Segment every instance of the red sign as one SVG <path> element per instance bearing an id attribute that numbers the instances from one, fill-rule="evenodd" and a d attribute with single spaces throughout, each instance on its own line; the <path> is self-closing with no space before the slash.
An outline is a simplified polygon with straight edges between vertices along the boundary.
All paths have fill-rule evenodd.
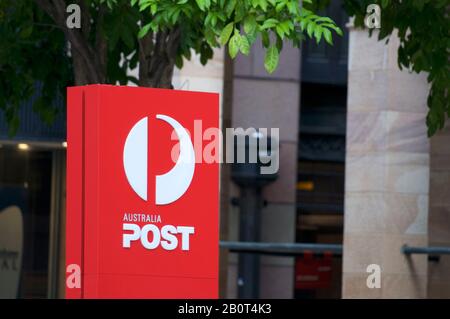
<path id="1" fill-rule="evenodd" d="M 204 147 L 218 146 L 219 140 L 202 139 L 204 131 L 210 128 L 218 129 L 218 94 L 144 88 L 101 85 L 68 88 L 67 192 L 66 261 L 69 270 L 79 265 L 81 272 L 80 285 L 66 287 L 66 298 L 218 298 L 218 197 L 219 173 L 217 161 L 206 161 L 201 158 Z"/>
<path id="2" fill-rule="evenodd" d="M 332 254 L 329 252 L 325 252 L 323 256 L 315 257 L 312 252 L 308 251 L 304 253 L 303 258 L 297 258 L 296 263 L 296 281 L 295 285 L 296 289 L 310 289 L 325 288 L 329 286 L 331 282 L 332 270 Z"/>

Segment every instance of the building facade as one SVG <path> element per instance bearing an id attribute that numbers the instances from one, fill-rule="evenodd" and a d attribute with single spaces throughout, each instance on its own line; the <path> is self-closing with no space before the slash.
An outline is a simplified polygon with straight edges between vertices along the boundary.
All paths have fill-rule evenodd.
<path id="1" fill-rule="evenodd" d="M 278 69 L 269 76 L 263 68 L 264 52 L 261 46 L 256 46 L 248 57 L 240 56 L 232 62 L 222 50 L 216 50 L 213 59 L 204 68 L 195 58 L 175 73 L 174 82 L 175 89 L 219 92 L 221 96 L 221 127 L 280 128 L 280 168 L 277 180 L 261 190 L 264 201 L 260 218 L 260 242 L 342 244 L 342 255 L 310 254 L 306 251 L 296 257 L 276 256 L 260 256 L 258 296 L 262 298 L 450 298 L 450 256 L 405 255 L 401 250 L 403 246 L 450 246 L 450 125 L 430 139 L 426 135 L 425 117 L 428 86 L 425 74 L 414 74 L 397 69 L 397 55 L 398 41 L 393 36 L 387 44 L 368 36 L 368 31 L 353 28 L 337 0 L 326 12 L 345 30 L 343 38 L 337 38 L 333 47 L 306 41 L 300 50 L 285 44 Z M 9 286 L 0 286 L 0 297 L 64 297 L 65 273 L 64 257 L 65 201 L 65 118 L 64 107 L 53 127 L 48 128 L 32 116 L 31 105 L 24 105 L 21 128 L 13 139 L 8 136 L 5 124 L 1 118 L 0 156 L 0 211 L 14 203 L 22 209 L 23 229 L 0 237 L 1 279 L 16 273 L 20 282 L 18 292 Z M 240 193 L 239 187 L 230 179 L 230 167 L 224 163 L 221 170 L 221 240 L 238 242 L 240 208 L 233 204 Z M 240 282 L 238 272 L 239 254 L 221 248 L 220 273 L 220 295 L 225 298 L 237 298 Z M 369 288 L 370 265 L 378 265 L 381 272 L 381 288 Z M 317 281 L 313 267 L 326 267 L 327 275 Z"/>

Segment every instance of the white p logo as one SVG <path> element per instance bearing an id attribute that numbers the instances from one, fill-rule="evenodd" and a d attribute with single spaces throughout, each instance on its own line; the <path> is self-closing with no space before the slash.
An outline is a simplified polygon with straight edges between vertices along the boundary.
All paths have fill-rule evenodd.
<path id="1" fill-rule="evenodd" d="M 156 189 L 155 200 L 157 205 L 164 205 L 172 203 L 181 197 L 188 189 L 193 177 L 195 168 L 195 155 L 193 145 L 189 135 L 185 128 L 178 122 L 174 119 L 165 115 L 159 114 L 155 117 L 169 124 L 175 131 L 178 137 L 180 151 L 178 160 L 172 169 L 164 174 L 156 176 Z M 131 188 L 135 191 L 138 196 L 147 202 L 148 188 L 147 189 L 148 182 L 147 178 L 148 162 L 148 118 L 144 117 L 136 123 L 130 131 L 126 139 L 123 154 L 123 163 L 126 176 Z M 157 155 L 151 158 L 156 159 Z"/>

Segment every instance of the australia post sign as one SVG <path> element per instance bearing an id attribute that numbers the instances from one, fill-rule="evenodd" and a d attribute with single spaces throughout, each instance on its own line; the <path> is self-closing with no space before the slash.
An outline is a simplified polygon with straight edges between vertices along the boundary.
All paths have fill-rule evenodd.
<path id="1" fill-rule="evenodd" d="M 218 160 L 204 160 L 205 148 L 219 150 L 218 140 L 205 138 L 204 132 L 208 129 L 218 129 L 218 94 L 118 86 L 95 85 L 68 88 L 67 230 L 66 257 L 68 275 L 66 298 L 218 298 Z"/>

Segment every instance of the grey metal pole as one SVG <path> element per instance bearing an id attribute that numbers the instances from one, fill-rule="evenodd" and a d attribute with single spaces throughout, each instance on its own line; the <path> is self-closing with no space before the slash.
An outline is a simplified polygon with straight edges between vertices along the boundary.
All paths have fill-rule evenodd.
<path id="1" fill-rule="evenodd" d="M 240 216 L 239 237 L 241 242 L 258 242 L 260 237 L 260 222 L 261 204 L 262 200 L 260 187 L 241 187 L 240 206 Z M 255 254 L 243 253 L 238 256 L 238 298 L 258 298 L 259 294 L 259 256 Z"/>
<path id="2" fill-rule="evenodd" d="M 406 245 L 404 245 L 401 250 L 402 252 L 403 253 L 407 255 L 412 254 L 422 254 L 437 255 L 450 254 L 450 247 L 437 246 L 423 247 L 414 247 Z"/>

